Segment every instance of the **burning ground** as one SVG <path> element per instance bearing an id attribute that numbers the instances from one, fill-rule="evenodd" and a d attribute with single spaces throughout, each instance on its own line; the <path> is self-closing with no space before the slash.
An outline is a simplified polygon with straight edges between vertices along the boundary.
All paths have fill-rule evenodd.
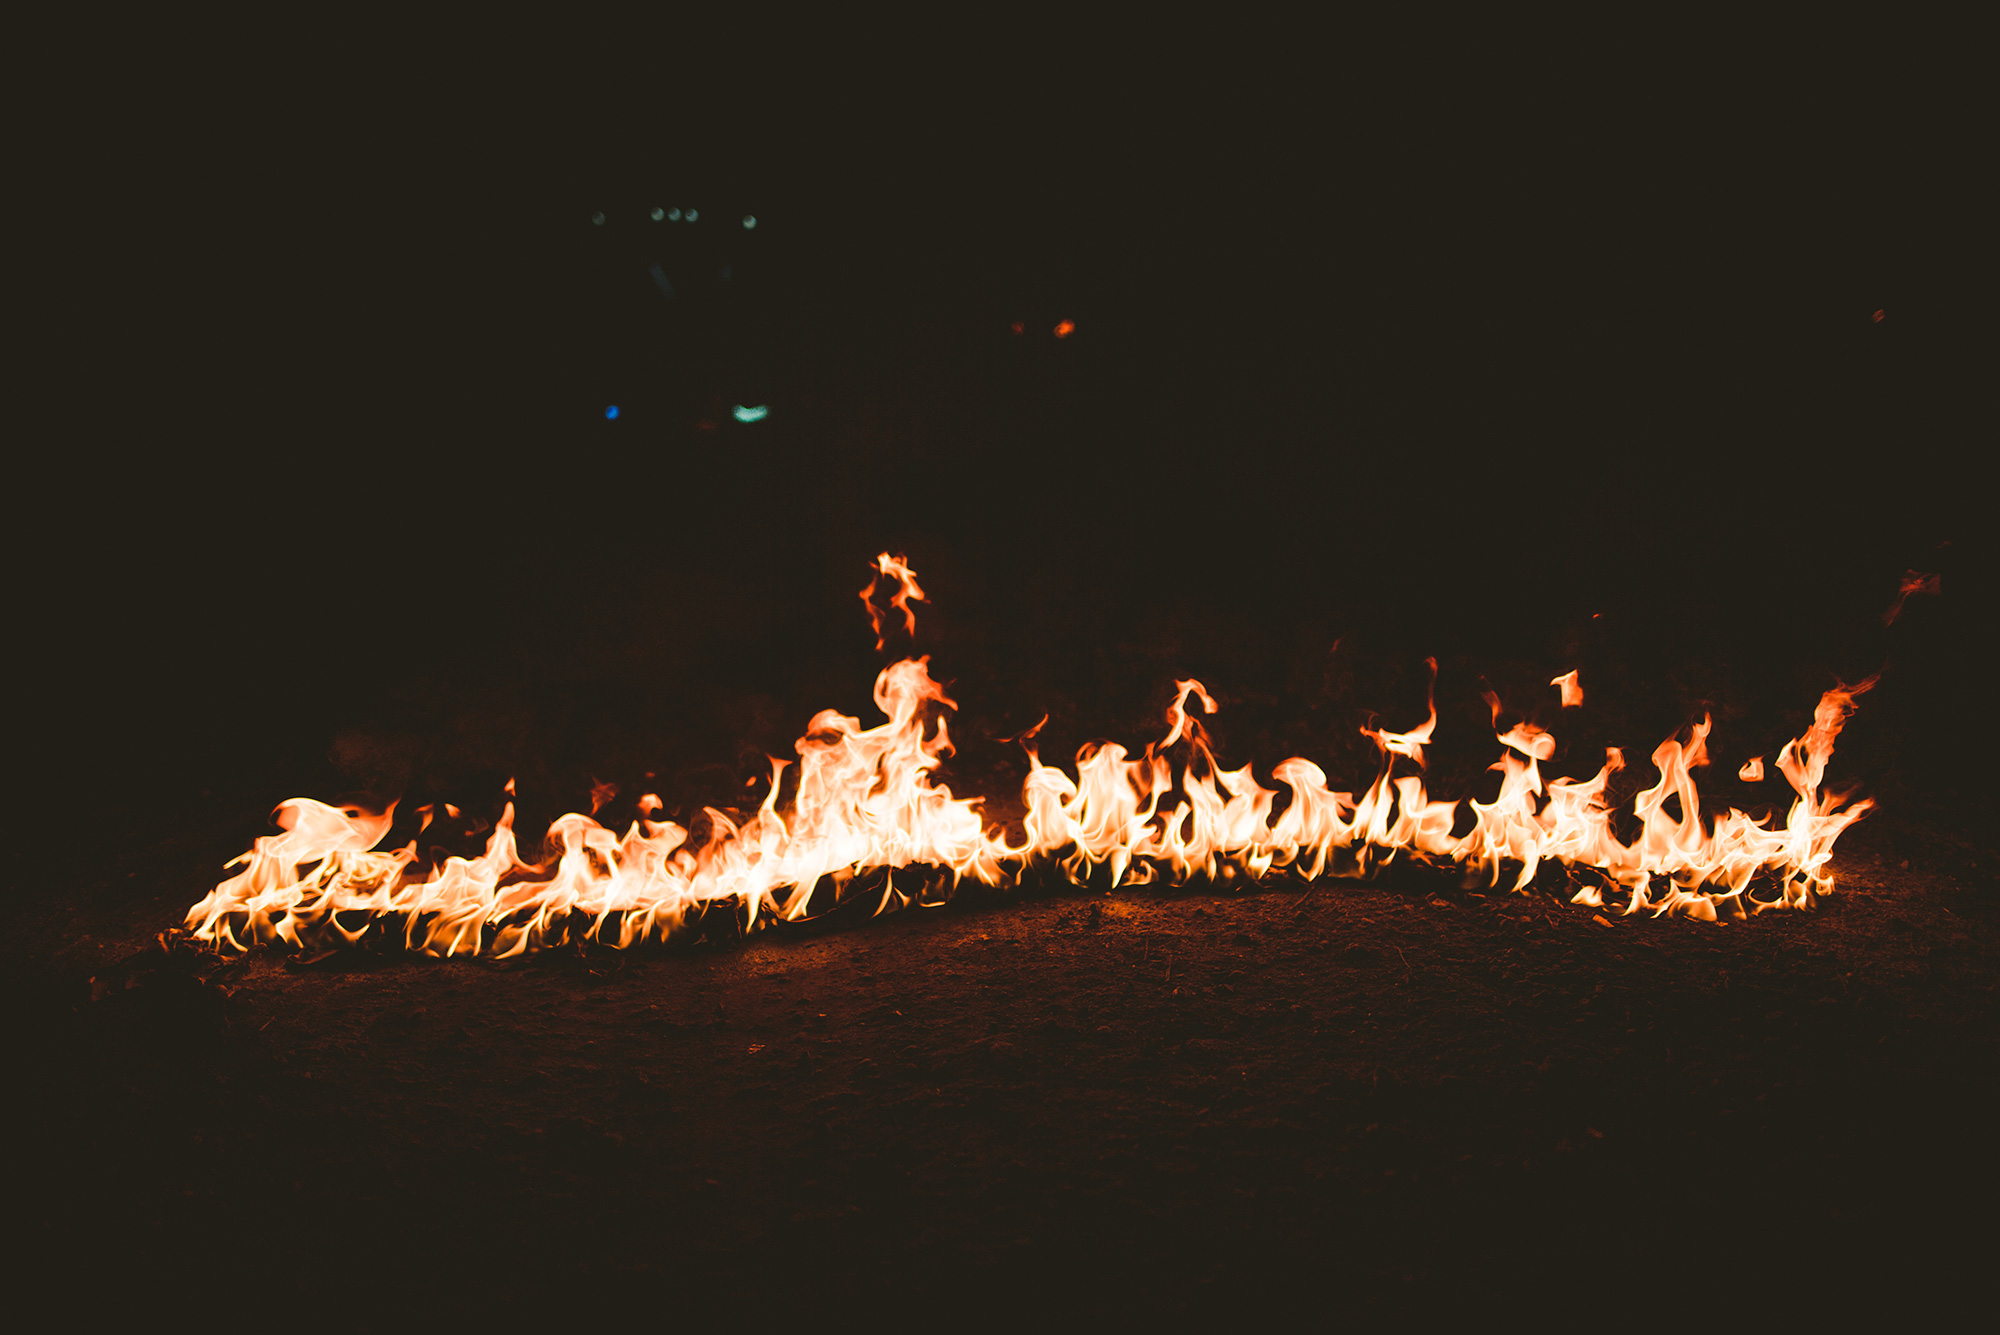
<path id="1" fill-rule="evenodd" d="M 1783 825 L 1729 806 L 1705 816 L 1693 772 L 1708 765 L 1709 714 L 1651 753 L 1658 780 L 1632 797 L 1625 838 L 1606 790 L 1626 760 L 1615 746 L 1591 779 L 1544 779 L 1537 765 L 1556 757 L 1557 737 L 1489 688 L 1482 690 L 1502 752 L 1498 793 L 1488 803 L 1430 796 L 1422 771 L 1439 722 L 1432 657 L 1425 721 L 1404 732 L 1365 724 L 1358 731 L 1378 749 L 1377 773 L 1363 795 L 1329 789 L 1321 766 L 1295 756 L 1270 771 L 1289 799 L 1257 782 L 1254 765 L 1223 769 L 1197 716 L 1219 707 L 1197 678 L 1176 680 L 1165 735 L 1134 760 L 1120 743 L 1092 740 L 1077 752 L 1075 776 L 1041 762 L 1035 742 L 1049 715 L 1018 734 L 1029 763 L 1019 796 L 1019 839 L 986 821 L 982 798 L 959 798 L 932 776 L 953 752 L 947 712 L 957 710 L 922 658 L 901 658 L 876 676 L 872 702 L 887 720 L 871 728 L 835 709 L 821 709 L 795 744 L 797 763 L 774 756 L 754 815 L 701 806 L 705 838 L 663 815 L 662 798 L 646 792 L 624 837 L 592 818 L 619 793 L 617 784 L 592 780 L 589 815 L 569 811 L 547 827 L 544 862 L 523 860 L 509 799 L 476 858 L 435 846 L 427 867 L 419 844 L 437 815 L 430 803 L 407 846 L 388 852 L 396 811 L 291 798 L 273 816 L 284 833 L 260 838 L 228 866 L 241 868 L 190 910 L 184 923 L 194 940 L 230 952 L 277 944 L 318 954 L 385 937 L 426 955 L 510 958 L 575 942 L 629 947 L 739 914 L 744 928 L 809 920 L 862 901 L 875 912 L 942 903 L 966 879 L 994 887 L 1057 868 L 1076 884 L 1253 880 L 1287 872 L 1304 880 L 1366 876 L 1403 858 L 1461 872 L 1465 887 L 1526 889 L 1545 860 L 1567 869 L 1574 904 L 1605 908 L 1607 891 L 1624 893 L 1624 915 L 1681 913 L 1704 920 L 1810 906 L 1835 883 L 1828 866 L 1838 835 L 1873 807 L 1845 790 L 1821 793 L 1835 739 L 1874 678 L 1824 691 L 1806 733 L 1783 744 L 1774 766 L 1795 793 Z M 886 576 L 906 635 L 915 637 L 921 588 L 905 559 L 880 553 L 861 595 L 879 651 L 886 647 L 882 610 L 872 600 Z M 1565 712 L 1585 703 L 1579 668 L 1550 679 Z M 1739 782 L 1760 784 L 1767 777 L 1761 754 L 1742 763 Z"/>
<path id="2" fill-rule="evenodd" d="M 854 190 L 849 225 L 710 294 L 663 301 L 644 215 L 519 177 L 528 222 L 489 190 L 428 211 L 383 186 L 365 135 L 366 180 L 316 179 L 305 206 L 217 210 L 216 174 L 169 152 L 178 200 L 98 171 L 127 204 L 60 211 L 102 253 L 168 255 L 182 301 L 73 300 L 88 375 L 22 476 L 14 565 L 28 808 L 11 827 L 6 955 L 17 1122 L 15 1292 L 78 1325 L 171 1319 L 319 1325 L 766 1322 L 1240 1327 L 1278 1307 L 1321 1325 L 1457 1307 L 1487 1326 L 1585 1314 L 1593 1326 L 1941 1315 L 1981 1279 L 1992 1239 L 1995 950 L 1987 461 L 1982 324 L 1954 324 L 1953 205 L 1912 186 L 1972 179 L 1929 124 L 1888 130 L 1877 79 L 1849 79 L 1872 157 L 1800 158 L 1825 97 L 1770 136 L 1723 108 L 1707 135 L 1668 97 L 1659 143 L 1581 102 L 1601 140 L 1443 113 L 1437 134 L 1495 168 L 1470 176 L 1392 127 L 1430 119 L 1403 90 L 1351 125 L 1390 170 L 1356 170 L 1335 144 L 1245 156 L 1274 129 L 1212 136 L 1254 189 L 1224 188 L 1175 143 L 1173 222 L 1148 229 L 1131 189 L 1010 195 L 985 153 L 923 153 L 903 210 Z M 798 738 L 864 734 L 883 666 L 927 653 L 956 748 L 930 775 L 981 808 L 977 840 L 1029 841 L 1021 736 L 1082 795 L 1082 753 L 1116 779 L 1166 738 L 1173 698 L 1204 728 L 1221 816 L 1246 765 L 1271 834 L 1303 802 L 1273 767 L 1309 760 L 1342 826 L 1370 818 L 1460 804 L 1363 876 L 1303 883 L 1251 837 L 1113 888 L 1109 856 L 1071 882 L 1060 846 L 965 877 L 949 905 L 872 916 L 870 872 L 846 909 L 787 922 L 810 858 L 754 935 L 666 884 L 671 929 L 615 951 L 572 921 L 611 876 L 597 832 L 710 847 L 716 812 L 749 830 L 785 757 L 772 816 L 797 835 Z M 173 936 L 289 797 L 395 817 L 370 857 L 415 846 L 411 880 L 486 854 L 513 777 L 520 864 L 465 870 L 478 952 L 433 959 L 435 916 L 351 907 L 237 956 Z M 1737 812 L 1787 836 L 1820 705 L 1868 679 L 1804 816 L 1873 807 L 1834 843 L 1730 869 L 1544 856 L 1514 893 L 1550 791 L 1603 779 L 1610 834 L 1671 859 Z M 909 552 L 928 593 L 913 646 L 892 601 L 872 634 L 854 606 L 861 556 Z M 1170 784 L 1129 848 L 1201 825 L 1187 733 L 1166 747 Z M 582 845 L 536 936 L 482 900 L 563 875 L 564 829 Z M 962 210 L 929 196 L 928 159 L 963 158 L 981 182 Z M 305 255 L 338 269 L 285 314 L 270 282 Z M 446 271 L 489 294 L 451 317 L 431 304 Z M 807 234 L 807 212 L 760 208 L 759 243 Z M 1701 896 L 1718 921 L 1650 915 L 1655 892 Z M 1741 191 L 1713 169 L 1722 141 L 1750 145 Z M 1120 175 L 1062 99 L 1092 178 Z M 138 230 L 174 218 L 206 246 L 145 245 Z M 1048 773 L 1046 813 L 1100 835 Z M 212 924 L 258 942 L 249 907 Z"/>
<path id="3" fill-rule="evenodd" d="M 361 932 L 353 948 L 219 954 L 175 935 L 191 897 L 245 842 L 262 777 L 113 826 L 59 867 L 18 859 L 15 986 L 34 1156 L 24 1170 L 48 1273 L 81 1290 L 115 1263 L 106 1302 L 219 1301 L 362 1324 L 399 1324 L 418 1312 L 574 1315 L 578 1302 L 680 1314 L 972 1315 L 1231 1318 L 1304 1303 L 1367 1317 L 1465 1307 L 1605 1310 L 1647 1285 L 1647 1302 L 1753 1313 L 1884 1306 L 1904 1318 L 1947 1301 L 1988 1236 L 1973 1213 L 1993 1187 L 1996 849 L 1976 836 L 1978 807 L 1898 787 L 1895 718 L 1902 666 L 1856 712 L 1840 757 L 1894 798 L 1843 834 L 1810 910 L 1693 921 L 1588 905 L 1559 858 L 1485 877 L 1398 856 L 1364 879 L 1188 875 L 1114 887 L 1101 865 L 1074 885 L 1057 859 L 991 885 L 971 876 L 947 905 L 875 916 L 884 886 L 862 875 L 837 909 L 744 936 L 736 906 L 686 915 L 668 940 L 622 950 L 583 937 L 506 959 L 426 958 L 399 933 Z M 1394 698 L 1398 722 L 1422 718 L 1430 670 L 1370 678 L 1372 656 L 1350 644 L 1307 698 L 1322 734 L 1299 741 L 1273 692 L 1224 698 L 1210 720 L 1216 755 L 1328 754 L 1365 784 L 1384 756 L 1341 695 Z M 1020 784 L 1019 732 L 1049 711 L 1042 742 L 1099 714 L 1006 660 L 959 696 L 1003 700 L 963 723 L 939 778 L 980 793 Z M 1490 802 L 1495 719 L 1463 657 L 1442 657 L 1428 781 Z M 1580 753 L 1666 728 L 1620 700 L 1652 698 L 1614 637 L 1567 656 L 1601 692 L 1562 729 Z M 1724 712 L 1707 775 L 1734 802 L 1749 765 L 1817 725 L 1792 709 Z M 1324 640 L 1285 654 L 1246 630 L 1215 682 L 1329 662 Z M 1493 657 L 1484 669 L 1503 698 L 1521 684 L 1563 712 L 1560 664 Z M 737 768 L 658 776 L 673 813 L 762 769 L 754 751 Z M 1166 682 L 1190 649 L 1170 634 L 1145 645 L 1139 675 Z M 595 747 L 574 713 L 543 700 L 523 717 L 567 720 L 573 767 Z M 1141 737 L 1164 703 L 1126 695 L 1115 725 Z M 1626 812 L 1656 773 L 1611 775 Z M 521 801 L 560 787 L 559 769 L 521 781 Z M 571 768 L 584 802 L 611 782 Z M 476 783 L 425 791 L 435 812 Z M 1631 642 L 1659 639 L 1658 619 L 1634 618 Z M 720 727 L 746 712 L 718 688 Z"/>
<path id="4" fill-rule="evenodd" d="M 798 745 L 806 770 L 782 819 L 775 786 L 754 818 L 715 813 L 702 857 L 645 863 L 645 840 L 684 840 L 646 793 L 626 846 L 581 814 L 553 822 L 547 865 L 522 865 L 502 822 L 476 924 L 521 883 L 531 909 L 615 890 L 620 866 L 678 867 L 669 932 L 517 931 L 512 951 L 410 949 L 446 938 L 386 897 L 413 858 L 366 854 L 393 822 L 313 804 L 286 812 L 292 832 L 323 819 L 329 847 L 284 861 L 264 842 L 236 886 L 278 905 L 252 935 L 288 949 L 212 950 L 175 927 L 177 894 L 216 862 L 228 820 L 128 829 L 65 913 L 46 902 L 32 932 L 61 948 L 16 973 L 37 1156 L 28 1171 L 57 1270 L 82 1283 L 95 1257 L 117 1256 L 124 1294 L 204 1292 L 367 1324 L 427 1311 L 559 1314 L 590 1298 L 704 1314 L 792 1311 L 908 1317 L 984 1294 L 974 1323 L 998 1313 L 1227 1318 L 1308 1301 L 1381 1316 L 1504 1302 L 1596 1306 L 1656 1272 L 1746 1311 L 1888 1299 L 1905 1318 L 1940 1300 L 1984 1244 L 1971 1212 L 1991 1187 L 2000 850 L 1950 833 L 1966 823 L 1898 812 L 1845 829 L 1862 807 L 1816 793 L 1855 691 L 1828 692 L 1806 733 L 1779 753 L 1814 863 L 1786 862 L 1784 826 L 1769 825 L 1779 872 L 1811 872 L 1790 913 L 1749 912 L 1715 848 L 1736 813 L 1704 822 L 1692 780 L 1710 724 L 1656 751 L 1657 783 L 1636 795 L 1634 838 L 1613 838 L 1603 773 L 1521 806 L 1516 832 L 1558 844 L 1564 791 L 1609 843 L 1504 865 L 1484 822 L 1556 751 L 1552 734 L 1523 719 L 1501 736 L 1501 792 L 1459 837 L 1446 817 L 1420 845 L 1421 780 L 1390 790 L 1393 759 L 1421 760 L 1439 716 L 1409 734 L 1362 728 L 1381 768 L 1366 797 L 1333 803 L 1330 849 L 1361 848 L 1351 876 L 1301 877 L 1298 833 L 1244 770 L 1222 771 L 1189 709 L 1201 686 L 1178 684 L 1166 745 L 1193 740 L 1192 768 L 1087 747 L 1082 782 L 1039 778 L 1059 857 L 1025 858 L 928 775 L 945 753 L 916 705 L 943 695 L 913 659 L 898 662 L 876 690 L 892 721 L 868 732 L 829 710 Z M 885 916 L 897 868 L 861 862 L 824 907 L 754 864 L 817 829 L 837 843 L 858 828 L 896 837 L 940 827 L 970 853 L 956 894 Z M 1686 889 L 1605 905 L 1601 867 L 1678 848 Z M 283 872 L 299 862 L 359 875 L 356 898 L 318 913 Z M 845 791 L 845 824 L 815 818 L 796 795 Z M 1685 820 L 1647 822 L 1648 800 L 1679 784 Z M 921 866 L 925 848 L 900 860 L 905 896 L 923 901 Z M 1038 762 L 1032 755 L 1020 827 L 1034 843 Z M 1688 857 L 1722 871 L 1714 899 L 1685 873 Z M 1550 683 L 1564 712 L 1582 703 L 1575 670 Z M 1089 793 L 1119 799 L 1117 822 L 1090 819 Z M 746 912 L 742 885 L 769 897 L 770 912 Z"/>
<path id="5" fill-rule="evenodd" d="M 1645 1286 L 1728 1306 L 1757 1295 L 1790 1310 L 1894 1295 L 1900 1316 L 1920 1316 L 1972 1262 L 1993 1177 L 1996 850 L 1893 816 L 1859 825 L 1841 848 L 1842 890 L 1812 914 L 1769 914 L 1727 926 L 1593 917 L 1544 892 L 1478 895 L 1413 871 L 1377 882 L 1089 893 L 1059 884 L 871 921 L 833 921 L 667 950 L 552 952 L 497 966 L 350 951 L 303 968 L 272 952 L 237 960 L 152 942 L 225 832 L 136 833 L 109 849 L 75 912 L 34 926 L 67 941 L 51 965 L 17 974 L 33 1217 L 63 1272 L 80 1279 L 112 1257 L 127 1292 L 395 1322 L 421 1308 L 473 1313 L 606 1298 L 701 1312 L 796 1309 L 910 1315 L 932 1301 L 1124 1314 L 1243 1313 L 1303 1295 L 1355 1314 L 1505 1297 L 1556 1309 Z"/>

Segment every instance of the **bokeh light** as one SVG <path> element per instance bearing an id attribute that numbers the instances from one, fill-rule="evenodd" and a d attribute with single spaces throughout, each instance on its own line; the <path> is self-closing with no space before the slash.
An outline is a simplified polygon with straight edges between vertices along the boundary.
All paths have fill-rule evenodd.
<path id="1" fill-rule="evenodd" d="M 758 224 L 757 218 L 753 215 L 746 215 L 742 220 L 742 225 L 745 230 L 754 230 Z"/>
<path id="2" fill-rule="evenodd" d="M 684 216 L 686 221 L 693 222 L 698 220 L 699 214 L 697 210 L 691 208 L 686 210 Z"/>
<path id="3" fill-rule="evenodd" d="M 595 226 L 603 226 L 606 221 L 606 215 L 602 212 L 597 212 L 592 215 L 591 221 Z"/>
<path id="4" fill-rule="evenodd" d="M 733 408 L 733 415 L 739 422 L 750 423 L 760 421 L 767 417 L 769 413 L 768 405 L 745 406 L 739 404 Z"/>
<path id="5" fill-rule="evenodd" d="M 668 211 L 667 216 L 670 220 L 679 221 L 682 217 L 682 211 L 678 208 L 674 208 Z"/>
<path id="6" fill-rule="evenodd" d="M 1056 339 L 1064 339 L 1074 332 L 1076 327 L 1072 321 L 1065 319 L 1056 325 L 1053 332 Z"/>
<path id="7" fill-rule="evenodd" d="M 616 404 L 605 407 L 604 414 L 606 420 L 616 420 L 620 415 L 620 409 Z"/>
<path id="8" fill-rule="evenodd" d="M 655 222 L 662 221 L 666 216 L 666 212 L 663 208 L 655 207 L 651 212 L 650 216 Z"/>

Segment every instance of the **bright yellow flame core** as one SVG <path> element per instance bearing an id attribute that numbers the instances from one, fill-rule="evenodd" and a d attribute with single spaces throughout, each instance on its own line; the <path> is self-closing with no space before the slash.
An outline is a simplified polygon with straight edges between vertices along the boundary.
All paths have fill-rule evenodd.
<path id="1" fill-rule="evenodd" d="M 887 721 L 870 728 L 831 709 L 818 713 L 796 745 L 798 761 L 773 760 L 770 794 L 743 825 L 709 807 L 710 834 L 696 847 L 679 823 L 639 818 L 622 837 L 582 813 L 565 814 L 549 828 L 554 868 L 519 858 L 510 802 L 481 857 L 418 869 L 416 845 L 376 852 L 394 818 L 297 798 L 278 808 L 280 828 L 229 865 L 243 867 L 191 909 L 185 921 L 195 938 L 229 951 L 278 942 L 317 947 L 351 943 L 385 920 L 400 929 L 406 948 L 434 955 L 506 957 L 581 939 L 622 946 L 666 937 L 709 904 L 734 904 L 750 924 L 802 917 L 823 877 L 843 891 L 856 875 L 889 868 L 877 912 L 911 903 L 922 889 L 896 890 L 893 870 L 919 866 L 997 886 L 1049 865 L 1081 883 L 1103 864 L 1113 885 L 1290 870 L 1305 878 L 1364 875 L 1402 855 L 1461 868 L 1497 887 L 1507 862 L 1520 863 L 1510 888 L 1525 889 L 1545 859 L 1599 873 L 1573 901 L 1602 908 L 1606 890 L 1627 895 L 1623 913 L 1678 913 L 1706 920 L 1772 908 L 1805 908 L 1833 886 L 1829 863 L 1837 835 L 1872 806 L 1819 791 L 1834 739 L 1870 681 L 1824 693 L 1811 730 L 1782 749 L 1776 764 L 1797 795 L 1782 827 L 1731 810 L 1705 829 L 1692 771 L 1706 764 L 1707 719 L 1652 753 L 1660 780 L 1633 800 L 1641 833 L 1629 846 L 1612 833 L 1605 783 L 1624 760 L 1615 748 L 1591 780 L 1542 779 L 1536 765 L 1554 754 L 1553 736 L 1524 723 L 1500 735 L 1502 786 L 1492 803 L 1469 802 L 1473 828 L 1454 836 L 1461 803 L 1429 799 L 1421 775 L 1395 772 L 1400 757 L 1420 768 L 1438 715 L 1406 733 L 1362 729 L 1380 749 L 1380 772 L 1362 796 L 1328 790 L 1319 766 L 1293 757 L 1271 771 L 1291 797 L 1274 821 L 1276 791 L 1259 786 L 1250 766 L 1222 771 L 1188 702 L 1212 715 L 1217 705 L 1197 680 L 1179 681 L 1166 737 L 1135 757 L 1115 743 L 1084 747 L 1072 774 L 1042 763 L 1028 734 L 1023 831 L 1018 843 L 982 819 L 979 799 L 958 799 L 930 773 L 951 750 L 944 711 L 957 708 L 928 673 L 928 658 L 902 658 L 879 673 L 873 697 Z M 905 561 L 882 554 L 862 595 L 879 636 L 886 630 L 871 598 L 886 575 L 910 635 L 922 593 Z M 1755 900 L 1745 890 L 1760 872 L 1777 881 L 1776 898 Z M 1568 705 L 1581 695 L 1574 672 L 1555 681 Z M 791 763 L 799 766 L 789 803 L 778 801 Z M 1166 752 L 1185 740 L 1190 758 L 1176 768 Z M 638 805 L 648 817 L 660 808 L 650 793 Z M 1679 818 L 1664 808 L 1677 795 Z"/>

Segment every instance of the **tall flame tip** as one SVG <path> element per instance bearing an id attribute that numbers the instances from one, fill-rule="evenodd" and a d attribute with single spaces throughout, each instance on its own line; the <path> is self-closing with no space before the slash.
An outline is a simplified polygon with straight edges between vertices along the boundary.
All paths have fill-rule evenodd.
<path id="1" fill-rule="evenodd" d="M 1229 771 L 1218 762 L 1188 701 L 1213 715 L 1218 704 L 1197 678 L 1176 679 L 1166 735 L 1135 756 L 1118 742 L 1089 742 L 1078 750 L 1074 774 L 1041 763 L 1032 743 L 1049 716 L 1016 736 L 1028 755 L 1020 843 L 982 817 L 980 798 L 958 798 L 931 777 L 952 746 L 942 709 L 956 709 L 922 655 L 883 666 L 873 695 L 886 720 L 870 728 L 832 709 L 815 714 L 793 757 L 771 757 L 770 788 L 756 811 L 738 816 L 704 806 L 706 831 L 695 843 L 650 791 L 637 799 L 638 818 L 622 838 L 593 818 L 618 788 L 592 776 L 592 814 L 567 813 L 548 828 L 544 863 L 522 861 L 514 833 L 516 781 L 480 856 L 420 866 L 416 843 L 381 851 L 396 815 L 291 798 L 272 812 L 280 833 L 260 837 L 186 918 L 191 936 L 221 949 L 355 939 L 341 912 L 397 925 L 408 948 L 435 955 L 508 957 L 584 938 L 625 946 L 670 935 L 704 908 L 727 900 L 750 924 L 804 916 L 823 882 L 843 887 L 873 869 L 938 868 L 948 882 L 1011 883 L 1050 863 L 1081 883 L 1103 864 L 1116 885 L 1293 871 L 1304 877 L 1363 874 L 1405 854 L 1499 880 L 1511 864 L 1513 889 L 1526 889 L 1543 861 L 1584 869 L 1630 898 L 1621 912 L 1679 913 L 1709 921 L 1773 907 L 1804 907 L 1833 886 L 1828 863 L 1837 835 L 1874 806 L 1822 785 L 1835 736 L 1880 674 L 1824 691 L 1807 732 L 1784 745 L 1775 762 L 1798 796 L 1783 826 L 1733 810 L 1705 825 L 1692 772 L 1708 763 L 1709 713 L 1652 753 L 1660 778 L 1631 802 L 1639 837 L 1630 844 L 1613 832 L 1605 787 L 1625 756 L 1613 746 L 1593 779 L 1542 779 L 1538 765 L 1555 755 L 1555 737 L 1525 718 L 1500 737 L 1500 793 L 1490 802 L 1431 799 L 1420 776 L 1394 773 L 1398 756 L 1422 766 L 1437 724 L 1437 659 L 1428 658 L 1427 718 L 1406 732 L 1362 726 L 1379 751 L 1378 775 L 1362 796 L 1327 790 L 1325 771 L 1301 757 L 1283 761 L 1271 775 L 1290 792 L 1282 811 L 1248 765 Z M 872 598 L 888 577 L 909 634 L 923 594 L 905 560 L 882 552 L 863 598 L 881 644 L 882 612 Z M 878 909 L 932 901 L 925 892 L 885 887 Z M 1582 700 L 1575 669 L 1554 679 L 1566 707 Z M 1759 875 L 1777 882 L 1777 900 L 1751 899 L 1749 885 Z M 1591 884 L 1575 901 L 1604 907 L 1604 891 Z M 1761 757 L 1745 764 L 1739 778 L 1761 777 Z M 779 778 L 797 766 L 784 806 Z M 1487 690 L 1497 730 L 1502 704 Z M 1193 755 L 1170 750 L 1186 737 Z"/>

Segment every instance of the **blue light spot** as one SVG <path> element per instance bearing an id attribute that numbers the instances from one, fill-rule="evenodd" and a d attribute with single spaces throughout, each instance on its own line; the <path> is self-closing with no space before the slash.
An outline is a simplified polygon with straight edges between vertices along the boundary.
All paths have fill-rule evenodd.
<path id="1" fill-rule="evenodd" d="M 650 217 L 655 222 L 662 221 L 666 216 L 665 209 L 656 206 L 651 212 Z"/>
<path id="2" fill-rule="evenodd" d="M 607 420 L 616 420 L 620 415 L 620 408 L 616 405 L 609 405 L 605 410 L 604 415 Z"/>
<path id="3" fill-rule="evenodd" d="M 600 211 L 592 214 L 592 224 L 598 226 L 603 226 L 606 221 L 606 215 Z"/>
<path id="4" fill-rule="evenodd" d="M 743 228 L 747 230 L 754 230 L 758 224 L 757 218 L 753 215 L 746 215 L 742 221 Z"/>
<path id="5" fill-rule="evenodd" d="M 767 405 L 748 406 L 738 405 L 733 408 L 733 415 L 739 422 L 750 423 L 762 420 L 768 416 L 769 410 Z"/>
<path id="6" fill-rule="evenodd" d="M 674 208 L 667 211 L 667 217 L 669 220 L 678 221 L 682 219 L 682 211 L 678 208 Z"/>
<path id="7" fill-rule="evenodd" d="M 685 211 L 685 221 L 693 222 L 698 220 L 699 215 L 697 210 L 691 208 Z"/>

